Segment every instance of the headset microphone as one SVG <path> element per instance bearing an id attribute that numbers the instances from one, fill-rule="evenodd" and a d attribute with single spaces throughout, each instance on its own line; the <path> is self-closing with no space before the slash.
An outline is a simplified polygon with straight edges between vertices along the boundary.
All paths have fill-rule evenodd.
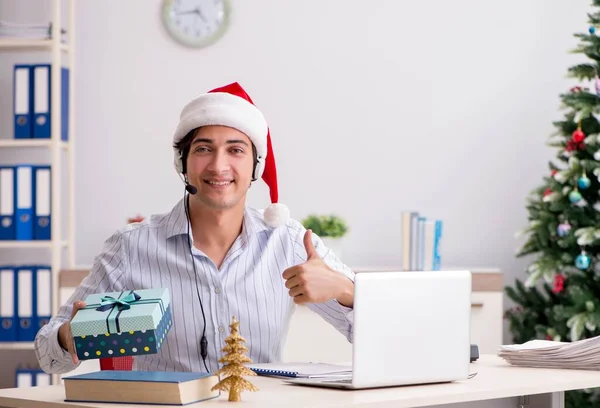
<path id="1" fill-rule="evenodd" d="M 189 184 L 187 177 L 188 176 L 182 176 L 180 173 L 180 178 L 182 178 L 182 180 L 185 186 L 185 189 L 189 194 L 194 195 L 197 193 L 197 187 L 193 186 L 194 185 Z"/>
<path id="2" fill-rule="evenodd" d="M 196 187 L 192 185 L 187 182 L 186 181 L 185 189 L 189 194 L 194 195 L 197 193 L 197 189 Z"/>

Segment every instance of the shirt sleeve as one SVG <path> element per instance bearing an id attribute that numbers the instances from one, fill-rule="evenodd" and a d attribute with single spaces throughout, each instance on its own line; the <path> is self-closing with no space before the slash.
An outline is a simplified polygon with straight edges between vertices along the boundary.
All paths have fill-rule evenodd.
<path id="1" fill-rule="evenodd" d="M 89 294 L 104 292 L 120 291 L 122 287 L 126 269 L 126 260 L 124 256 L 124 248 L 122 234 L 118 232 L 105 241 L 102 251 L 96 258 L 91 270 L 64 305 L 59 308 L 57 315 L 52 317 L 50 321 L 38 331 L 34 341 L 34 349 L 41 369 L 48 374 L 62 374 L 74 370 L 78 365 L 74 364 L 69 353 L 61 347 L 58 341 L 58 332 L 61 325 L 70 320 L 74 301 L 84 300 Z"/>
<path id="2" fill-rule="evenodd" d="M 349 342 L 353 342 L 353 309 L 340 304 L 337 300 L 334 299 L 323 303 L 308 303 L 307 307 L 318 314 L 347 338 Z M 355 273 L 337 257 L 330 248 L 326 247 L 321 238 L 313 232 L 312 237 L 313 244 L 318 254 L 329 267 L 345 276 L 353 282 L 354 282 Z M 306 230 L 299 222 L 297 229 L 293 234 L 294 254 L 294 263 L 298 264 L 306 262 L 307 258 L 306 250 L 304 246 L 304 237 Z"/>

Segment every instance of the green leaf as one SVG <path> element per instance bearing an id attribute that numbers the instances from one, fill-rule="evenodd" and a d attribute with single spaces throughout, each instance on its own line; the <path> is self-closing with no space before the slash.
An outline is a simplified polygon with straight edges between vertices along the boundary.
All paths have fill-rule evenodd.
<path id="1" fill-rule="evenodd" d="M 568 76 L 571 77 L 576 78 L 580 80 L 584 79 L 589 80 L 595 78 L 595 66 L 592 64 L 587 64 L 583 63 L 585 64 L 580 64 L 572 67 L 568 69 Z"/>
<path id="2" fill-rule="evenodd" d="M 321 237 L 342 237 L 347 233 L 348 227 L 345 221 L 340 217 L 333 215 L 325 215 L 319 216 L 311 214 L 302 221 L 303 226 L 307 229 L 311 229 L 315 234 Z"/>
<path id="3" fill-rule="evenodd" d="M 586 318 L 585 319 L 585 314 L 581 313 L 573 316 L 567 321 L 567 325 L 570 329 L 570 335 L 571 341 L 575 341 L 579 340 L 584 330 L 584 326 Z"/>

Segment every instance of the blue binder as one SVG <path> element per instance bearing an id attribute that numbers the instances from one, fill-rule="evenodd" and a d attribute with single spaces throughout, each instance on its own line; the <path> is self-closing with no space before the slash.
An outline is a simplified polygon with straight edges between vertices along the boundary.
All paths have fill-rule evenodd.
<path id="1" fill-rule="evenodd" d="M 50 166 L 33 166 L 33 181 L 34 201 L 35 205 L 33 226 L 34 232 L 33 240 L 51 240 L 51 170 Z"/>
<path id="2" fill-rule="evenodd" d="M 31 83 L 32 79 L 31 70 L 31 65 L 19 64 L 14 66 L 13 77 L 13 102 L 14 124 L 14 139 L 33 138 L 32 115 L 32 105 L 31 100 L 33 87 Z"/>
<path id="3" fill-rule="evenodd" d="M 0 166 L 0 240 L 15 240 L 16 234 L 15 224 L 16 180 L 15 169 L 11 166 Z"/>
<path id="4" fill-rule="evenodd" d="M 32 387 L 36 385 L 36 374 L 38 370 L 34 370 L 29 368 L 17 368 L 15 371 L 15 387 L 19 388 Z"/>
<path id="5" fill-rule="evenodd" d="M 33 201 L 32 197 L 33 193 L 32 183 L 33 177 L 33 166 L 29 165 L 18 165 L 16 168 L 16 186 L 15 190 L 16 196 L 16 234 L 16 240 L 33 240 Z"/>
<path id="6" fill-rule="evenodd" d="M 33 129 L 33 138 L 51 138 L 51 111 L 52 89 L 51 83 L 52 71 L 52 66 L 49 64 L 36 64 L 32 66 L 33 89 L 33 114 L 34 118 Z M 60 138 L 65 141 L 68 140 L 69 78 L 69 70 L 65 67 L 61 67 L 61 133 Z"/>
<path id="7" fill-rule="evenodd" d="M 42 370 L 34 370 L 34 386 L 38 387 L 43 386 L 48 386 L 52 385 L 52 375 L 46 373 Z"/>
<path id="8" fill-rule="evenodd" d="M 50 110 L 51 102 L 51 65 L 47 64 L 32 65 L 33 91 L 33 138 L 50 138 L 51 134 L 50 118 L 51 116 Z"/>
<path id="9" fill-rule="evenodd" d="M 16 315 L 17 307 L 17 284 L 15 270 L 14 266 L 0 266 L 0 342 L 13 342 L 17 340 L 17 319 Z"/>
<path id="10" fill-rule="evenodd" d="M 49 322 L 52 312 L 52 278 L 50 265 L 39 265 L 34 268 L 33 291 L 33 305 L 35 325 L 35 330 L 36 332 Z"/>
<path id="11" fill-rule="evenodd" d="M 19 324 L 17 331 L 17 341 L 33 341 L 37 333 L 34 311 L 34 301 L 36 294 L 36 281 L 34 277 L 35 268 L 32 266 L 19 266 L 16 268 L 17 288 L 17 312 Z"/>
<path id="12" fill-rule="evenodd" d="M 69 129 L 69 97 L 70 77 L 68 68 L 62 67 L 61 74 L 61 91 L 62 95 L 61 100 L 61 139 L 64 141 L 68 141 Z"/>

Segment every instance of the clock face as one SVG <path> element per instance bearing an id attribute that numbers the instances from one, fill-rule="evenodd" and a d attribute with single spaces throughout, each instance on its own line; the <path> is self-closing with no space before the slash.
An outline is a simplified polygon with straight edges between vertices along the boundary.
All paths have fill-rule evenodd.
<path id="1" fill-rule="evenodd" d="M 163 0 L 162 19 L 169 34 L 179 42 L 187 46 L 194 47 L 204 47 L 214 42 L 224 34 L 229 22 L 229 13 L 230 9 L 228 0 Z"/>

